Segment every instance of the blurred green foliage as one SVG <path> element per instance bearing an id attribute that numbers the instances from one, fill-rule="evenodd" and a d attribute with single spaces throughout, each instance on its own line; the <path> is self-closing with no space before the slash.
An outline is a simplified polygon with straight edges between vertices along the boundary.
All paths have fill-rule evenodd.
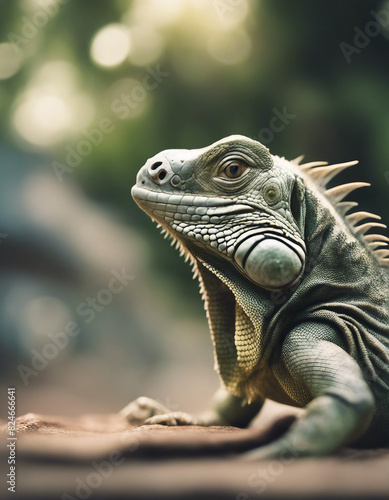
<path id="1" fill-rule="evenodd" d="M 26 39 L 9 59 L 0 63 L 0 69 L 18 63 L 18 71 L 1 81 L 0 100 L 0 130 L 4 140 L 31 154 L 32 163 L 37 154 L 44 156 L 48 171 L 54 175 L 53 160 L 64 164 L 68 147 L 75 148 L 84 137 L 82 129 L 90 131 L 98 126 L 101 119 L 109 118 L 114 126 L 71 173 L 64 173 L 63 178 L 79 183 L 91 198 L 108 207 L 130 226 L 143 233 L 152 246 L 150 268 L 169 288 L 169 292 L 187 296 L 189 301 L 197 295 L 197 287 L 189 281 L 190 270 L 160 237 L 152 224 L 131 200 L 130 193 L 137 171 L 147 158 L 164 149 L 202 147 L 229 134 L 238 133 L 258 139 L 265 136 L 276 113 L 286 111 L 293 117 L 266 143 L 272 153 L 291 158 L 304 153 L 307 159 L 334 162 L 359 159 L 361 164 L 341 179 L 370 181 L 375 188 L 358 195 L 365 209 L 378 212 L 388 224 L 386 199 L 389 187 L 385 174 L 389 163 L 389 3 L 381 0 L 260 0 L 186 0 L 54 1 L 23 0 L 8 2 L 2 0 L 0 21 L 1 43 L 15 42 L 15 34 Z M 141 82 L 150 70 L 158 67 L 169 74 L 136 103 L 133 117 L 123 119 L 111 109 L 113 101 L 121 97 L 120 82 L 129 78 Z M 112 23 L 129 35 L 129 48 L 122 61 L 111 66 L 101 65 L 91 51 L 95 35 Z M 355 36 L 374 20 L 371 11 L 387 13 L 388 23 L 380 25 L 378 34 L 361 39 L 362 48 L 356 47 Z M 67 62 L 69 75 L 54 75 L 51 87 L 41 68 L 57 61 Z M 40 25 L 29 39 L 24 36 L 29 22 L 35 24 L 40 19 Z M 53 100 L 27 106 L 28 100 L 45 97 L 54 94 Z M 68 78 L 71 89 L 56 96 L 54 87 L 64 85 Z M 355 46 L 348 62 L 341 44 Z M 117 51 L 111 46 L 113 60 L 123 48 L 119 43 Z M 42 121 L 41 135 L 30 137 Z M 50 119 L 58 133 L 51 137 Z M 33 91 L 41 92 L 40 97 L 30 97 Z M 136 44 L 138 56 L 130 58 Z M 38 14 L 46 11 L 47 23 Z M 57 113 L 63 112 L 62 123 Z"/>

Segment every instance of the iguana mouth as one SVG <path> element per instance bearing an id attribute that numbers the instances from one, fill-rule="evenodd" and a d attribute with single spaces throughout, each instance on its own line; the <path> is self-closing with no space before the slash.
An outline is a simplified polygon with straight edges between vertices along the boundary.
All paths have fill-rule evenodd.
<path id="1" fill-rule="evenodd" d="M 208 197 L 183 194 L 170 194 L 147 189 L 135 185 L 132 189 L 131 193 L 136 202 L 154 215 L 162 217 L 168 222 L 174 221 L 174 215 L 182 215 L 176 220 L 190 220 L 194 222 L 198 221 L 202 218 L 196 218 L 196 215 L 200 216 L 209 215 L 207 216 L 219 215 L 224 212 L 221 210 L 215 210 L 219 207 L 231 207 L 234 201 L 228 198 Z M 244 205 L 240 205 L 241 208 L 253 210 L 248 206 Z M 184 218 L 183 215 L 190 216 Z M 225 213 L 229 212 L 228 209 Z"/>
<path id="2" fill-rule="evenodd" d="M 132 190 L 132 195 L 139 206 L 160 223 L 175 239 L 188 238 L 208 245 L 226 256 L 245 275 L 258 285 L 267 290 L 278 290 L 292 286 L 301 276 L 304 266 L 306 249 L 303 241 L 298 240 L 272 215 L 248 204 L 224 197 L 210 197 L 181 194 L 171 194 L 134 186 Z"/>

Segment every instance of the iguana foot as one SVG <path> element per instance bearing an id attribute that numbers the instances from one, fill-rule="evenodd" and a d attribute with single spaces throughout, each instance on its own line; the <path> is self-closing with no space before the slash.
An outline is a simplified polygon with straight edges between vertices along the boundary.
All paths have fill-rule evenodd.
<path id="1" fill-rule="evenodd" d="M 202 425 L 200 419 L 183 412 L 173 412 L 158 402 L 148 397 L 140 397 L 130 403 L 120 411 L 120 415 L 126 418 L 128 422 L 132 423 L 149 425 L 158 424 L 171 426 L 184 425 Z"/>
<path id="2" fill-rule="evenodd" d="M 119 412 L 122 416 L 126 418 L 128 422 L 133 423 L 144 423 L 148 419 L 157 415 L 165 414 L 170 413 L 168 409 L 158 402 L 150 398 L 146 397 L 140 397 L 130 403 Z"/>
<path id="3" fill-rule="evenodd" d="M 338 451 L 341 447 L 351 445 L 369 424 L 374 408 L 374 399 L 368 388 L 364 393 L 362 385 L 359 392 L 352 402 L 351 397 L 345 390 L 343 394 L 323 395 L 314 399 L 307 405 L 305 414 L 293 423 L 289 430 L 280 438 L 264 446 L 252 450 L 241 457 L 246 460 L 275 459 L 290 461 L 296 458 L 320 456 L 327 455 Z"/>

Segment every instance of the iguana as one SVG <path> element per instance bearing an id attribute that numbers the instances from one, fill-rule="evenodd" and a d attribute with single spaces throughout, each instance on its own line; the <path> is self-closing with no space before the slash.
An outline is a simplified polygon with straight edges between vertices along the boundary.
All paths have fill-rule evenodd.
<path id="1" fill-rule="evenodd" d="M 223 386 L 212 411 L 197 418 L 181 412 L 170 412 L 149 398 L 140 398 L 121 411 L 130 420 L 140 418 L 149 423 L 247 426 L 261 408 L 266 397 L 281 403 L 307 408 L 306 412 L 276 441 L 250 452 L 250 458 L 269 458 L 287 454 L 298 456 L 313 456 L 331 453 L 344 445 L 363 447 L 389 446 L 389 249 L 385 249 L 389 238 L 380 234 L 365 234 L 372 228 L 386 226 L 364 220 L 381 218 L 368 212 L 356 212 L 346 215 L 357 203 L 343 200 L 351 191 L 369 184 L 357 182 L 325 189 L 326 184 L 339 172 L 357 163 L 356 161 L 331 165 L 321 161 L 301 164 L 302 158 L 291 161 L 272 155 L 264 145 L 245 136 L 233 135 L 202 149 L 188 150 L 166 150 L 149 159 L 139 171 L 132 195 L 137 204 L 175 240 L 182 253 L 190 260 L 199 279 L 214 347 L 215 363 Z"/>

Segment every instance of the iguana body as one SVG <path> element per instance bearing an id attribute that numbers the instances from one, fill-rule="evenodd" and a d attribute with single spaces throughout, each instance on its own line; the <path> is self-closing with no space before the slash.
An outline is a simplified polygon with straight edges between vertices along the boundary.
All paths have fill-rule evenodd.
<path id="1" fill-rule="evenodd" d="M 366 184 L 354 183 L 325 190 L 325 185 L 334 175 L 356 162 L 331 166 L 322 161 L 303 165 L 274 156 L 260 143 L 242 136 L 231 136 L 200 150 L 167 150 L 149 159 L 139 172 L 132 194 L 137 204 L 169 233 L 192 262 L 200 280 L 215 351 L 216 364 L 224 390 L 213 412 L 199 419 L 181 413 L 162 415 L 164 409 L 154 408 L 151 400 L 141 398 L 123 411 L 131 420 L 142 408 L 147 416 L 160 413 L 148 420 L 154 423 L 189 423 L 247 425 L 268 398 L 279 402 L 306 408 L 306 412 L 282 438 L 254 452 L 254 457 L 271 457 L 280 454 L 316 455 L 328 453 L 345 444 L 371 447 L 389 445 L 389 279 L 387 268 L 389 251 L 381 248 L 389 239 L 382 235 L 365 235 L 370 228 L 383 224 L 363 222 L 363 218 L 380 218 L 364 211 L 345 216 L 357 203 L 341 201 L 353 190 Z"/>

